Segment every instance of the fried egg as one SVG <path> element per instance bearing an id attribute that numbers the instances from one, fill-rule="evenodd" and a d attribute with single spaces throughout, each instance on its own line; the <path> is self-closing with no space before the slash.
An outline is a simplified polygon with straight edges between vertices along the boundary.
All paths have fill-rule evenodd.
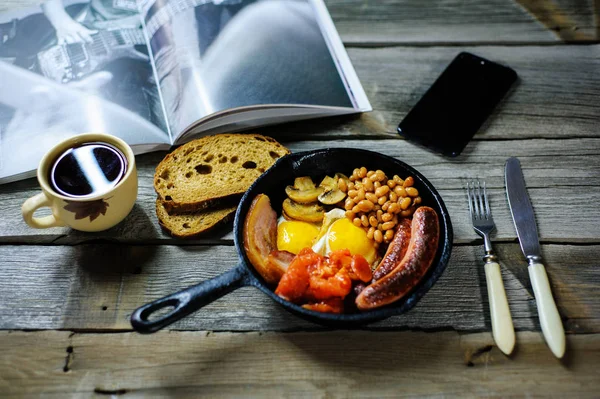
<path id="1" fill-rule="evenodd" d="M 319 232 L 319 228 L 315 225 L 310 223 L 299 221 L 290 221 L 286 220 L 282 217 L 278 218 L 277 235 L 277 248 L 281 251 L 287 251 L 297 255 L 302 249 L 312 246 Z"/>
<path id="2" fill-rule="evenodd" d="M 370 265 L 374 264 L 378 256 L 373 240 L 369 239 L 364 229 L 356 226 L 346 217 L 344 211 L 340 209 L 335 209 L 325 214 L 324 222 L 316 242 L 312 247 L 313 251 L 322 255 L 326 255 L 333 251 L 343 249 L 348 249 L 351 254 L 360 254 L 368 261 Z"/>

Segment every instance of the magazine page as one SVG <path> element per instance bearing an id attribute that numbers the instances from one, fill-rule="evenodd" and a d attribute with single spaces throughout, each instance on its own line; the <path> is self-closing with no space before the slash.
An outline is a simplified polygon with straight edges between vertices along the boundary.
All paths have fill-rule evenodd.
<path id="1" fill-rule="evenodd" d="M 209 115 L 233 108 L 266 104 L 300 104 L 355 109 L 351 96 L 339 72 L 320 27 L 315 8 L 310 0 L 156 0 L 150 2 L 143 8 L 145 28 L 149 38 L 168 120 L 175 139 L 199 120 Z"/>
<path id="2" fill-rule="evenodd" d="M 77 1 L 45 0 L 39 7 L 0 14 L 0 154 L 0 182 L 22 178 L 24 172 L 33 172 L 44 153 L 60 140 L 76 134 L 93 131 L 108 133 L 122 138 L 133 146 L 142 145 L 146 149 L 172 143 L 148 51 L 148 45 L 141 27 L 141 17 L 135 0 L 85 0 Z"/>

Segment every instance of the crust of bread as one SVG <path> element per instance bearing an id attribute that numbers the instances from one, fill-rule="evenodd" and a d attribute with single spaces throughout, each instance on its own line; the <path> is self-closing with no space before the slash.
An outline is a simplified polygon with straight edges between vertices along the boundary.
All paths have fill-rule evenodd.
<path id="1" fill-rule="evenodd" d="M 181 146 L 166 156 L 158 165 L 154 177 L 154 187 L 163 206 L 169 213 L 202 211 L 240 198 L 253 182 L 279 158 L 291 152 L 272 138 L 256 134 L 221 134 L 199 138 Z"/>

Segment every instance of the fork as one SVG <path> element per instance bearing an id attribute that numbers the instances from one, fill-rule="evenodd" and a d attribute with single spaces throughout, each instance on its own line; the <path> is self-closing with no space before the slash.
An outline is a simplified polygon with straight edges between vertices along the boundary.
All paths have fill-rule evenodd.
<path id="1" fill-rule="evenodd" d="M 491 214 L 488 199 L 485 182 L 472 181 L 467 183 L 467 192 L 469 205 L 469 209 L 474 229 L 484 240 L 485 256 L 483 257 L 489 301 L 493 336 L 496 343 L 500 350 L 507 355 L 511 353 L 515 344 L 515 334 L 512 320 L 497 258 L 493 251 L 489 235 L 495 228 L 495 224 Z"/>

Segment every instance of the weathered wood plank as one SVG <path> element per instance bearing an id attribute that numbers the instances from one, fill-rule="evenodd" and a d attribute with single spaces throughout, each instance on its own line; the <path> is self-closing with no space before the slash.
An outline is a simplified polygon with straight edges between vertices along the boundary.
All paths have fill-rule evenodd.
<path id="1" fill-rule="evenodd" d="M 0 246 L 0 329 L 89 329 L 112 330 L 130 329 L 129 318 L 132 311 L 143 304 L 225 272 L 236 265 L 238 259 L 234 247 L 219 246 L 215 247 L 135 246 L 105 244 L 72 246 Z M 488 331 L 491 326 L 482 264 L 483 246 L 459 246 L 454 248 L 449 266 L 439 281 L 411 312 L 370 325 L 368 329 L 396 329 L 413 328 L 430 330 L 449 329 L 465 331 Z M 600 273 L 597 260 L 600 256 L 600 246 L 543 245 L 543 252 L 559 310 L 565 319 L 567 332 L 587 333 L 600 331 L 600 298 L 596 294 Z M 254 288 L 241 288 L 172 326 L 173 329 L 230 331 L 321 329 L 290 314 Z M 539 330 L 535 301 L 526 289 L 529 285 L 525 261 L 517 244 L 497 244 L 502 265 L 506 289 L 515 325 L 518 330 Z"/>
<path id="2" fill-rule="evenodd" d="M 422 96 L 453 58 L 461 51 L 467 51 L 512 67 L 519 76 L 519 81 L 475 137 L 479 140 L 502 139 L 589 137 L 598 137 L 597 125 L 600 120 L 600 75 L 595 72 L 600 70 L 600 45 L 588 46 L 515 47 L 435 48 L 415 48 L 349 49 L 349 55 L 374 110 L 357 119 L 348 121 L 337 127 L 328 126 L 332 133 L 343 132 L 370 137 L 385 134 L 397 137 L 396 129 L 397 125 Z M 304 131 L 313 131 L 308 123 L 303 123 Z"/>
<path id="3" fill-rule="evenodd" d="M 516 0 L 516 2 L 522 6 L 533 16 L 548 29 L 554 32 L 563 40 L 567 42 L 572 41 L 576 41 L 597 40 L 596 29 L 593 16 L 593 6 L 590 1 L 572 0 Z"/>
<path id="4" fill-rule="evenodd" d="M 539 334 L 527 332 L 517 333 L 517 352 L 511 357 L 504 356 L 495 346 L 490 333 L 461 335 L 455 332 L 352 332 L 346 331 L 319 333 L 242 333 L 171 332 L 145 336 L 132 333 L 109 334 L 75 334 L 55 332 L 0 332 L 0 389 L 4 394 L 22 397 L 84 397 L 110 395 L 122 397 L 329 397 L 371 397 L 375 398 L 417 396 L 470 397 L 550 396 L 555 397 L 596 397 L 600 388 L 600 334 L 567 336 L 567 358 L 561 362 L 554 358 Z"/>
<path id="5" fill-rule="evenodd" d="M 463 189 L 466 179 L 476 177 L 485 179 L 490 189 L 492 210 L 497 224 L 497 231 L 493 238 L 501 241 L 514 240 L 516 235 L 504 193 L 504 162 L 510 156 L 518 156 L 522 162 L 526 180 L 536 213 L 541 239 L 547 242 L 600 242 L 600 209 L 588 205 L 600 201 L 600 139 L 575 139 L 571 140 L 485 141 L 472 142 L 459 159 L 446 159 L 402 140 L 361 140 L 311 141 L 286 143 L 294 152 L 326 147 L 348 147 L 365 148 L 398 158 L 413 166 L 427 177 L 438 188 L 448 207 L 452 219 L 456 243 L 471 242 L 479 237 L 473 231 L 467 212 L 466 199 Z M 20 208 L 25 199 L 35 194 L 38 189 L 35 179 L 0 186 L 0 242 L 72 244 L 97 239 L 107 239 L 125 242 L 177 242 L 161 231 L 156 219 L 154 208 L 155 194 L 152 187 L 152 178 L 155 166 L 165 153 L 155 153 L 138 157 L 139 183 L 138 202 L 131 215 L 122 223 L 109 231 L 93 234 L 76 232 L 66 228 L 38 230 L 30 228 L 22 221 Z M 199 241 L 205 243 L 231 242 L 231 224 Z M 560 229 L 555 223 L 560 216 Z"/>
<path id="6" fill-rule="evenodd" d="M 435 43 L 439 44 L 444 43 L 550 43 L 574 40 L 594 40 L 593 7 L 587 2 L 563 1 L 562 9 L 547 1 L 541 6 L 535 2 L 521 1 L 525 8 L 509 0 L 473 1 L 467 3 L 457 0 L 440 0 L 428 2 L 426 6 L 418 0 L 401 1 L 397 0 L 384 2 L 349 0 L 326 0 L 329 11 L 343 40 L 347 45 Z M 39 5 L 39 0 L 4 0 L 0 6 L 0 12 L 25 7 L 35 7 Z"/>

